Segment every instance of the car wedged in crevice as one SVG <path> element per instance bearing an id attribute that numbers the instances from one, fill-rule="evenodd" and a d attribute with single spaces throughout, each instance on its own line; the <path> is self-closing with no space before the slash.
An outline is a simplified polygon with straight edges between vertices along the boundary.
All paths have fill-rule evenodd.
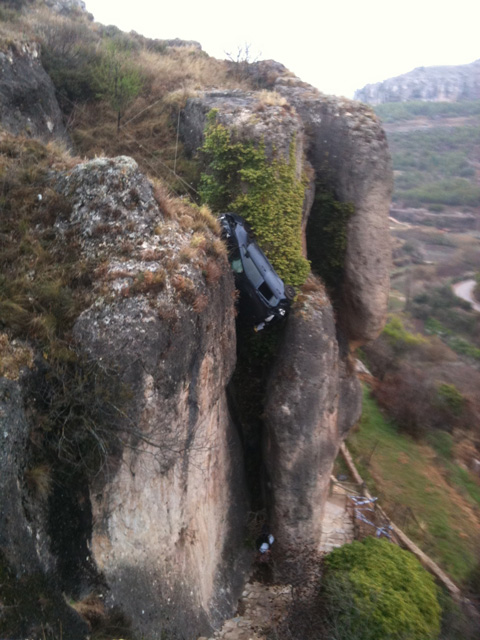
<path id="1" fill-rule="evenodd" d="M 227 243 L 229 254 L 229 260 L 234 274 L 236 286 L 240 293 L 239 308 L 240 316 L 246 321 L 254 325 L 257 330 L 263 329 L 267 325 L 285 316 L 295 295 L 295 289 L 291 286 L 284 283 L 254 239 L 253 233 L 247 222 L 240 215 L 233 213 L 223 213 L 219 218 L 222 230 L 222 234 Z"/>

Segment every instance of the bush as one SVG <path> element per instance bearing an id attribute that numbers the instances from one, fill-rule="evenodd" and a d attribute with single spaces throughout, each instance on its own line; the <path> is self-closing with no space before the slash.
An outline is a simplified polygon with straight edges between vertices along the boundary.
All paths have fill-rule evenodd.
<path id="1" fill-rule="evenodd" d="M 440 410 L 435 406 L 436 397 L 435 390 L 425 374 L 421 371 L 409 366 L 403 365 L 393 374 L 387 376 L 376 388 L 374 394 L 375 398 L 381 406 L 395 422 L 401 430 L 416 438 L 423 437 L 429 429 L 443 423 Z"/>
<path id="2" fill-rule="evenodd" d="M 393 348 L 397 351 L 403 351 L 411 347 L 417 347 L 426 343 L 426 338 L 419 334 L 413 334 L 406 329 L 400 317 L 392 315 L 385 326 L 383 332 Z"/>
<path id="3" fill-rule="evenodd" d="M 94 70 L 102 58 L 102 53 L 98 49 L 96 37 L 86 24 L 63 17 L 56 16 L 47 21 L 36 26 L 36 32 L 42 44 L 42 63 L 54 83 L 61 106 L 66 113 L 70 113 L 75 104 L 95 100 L 98 90 Z"/>
<path id="4" fill-rule="evenodd" d="M 465 403 L 465 398 L 453 384 L 440 383 L 438 387 L 438 397 L 440 404 L 453 414 L 453 416 L 458 416 L 462 413 Z"/>
<path id="5" fill-rule="evenodd" d="M 437 638 L 440 631 L 440 608 L 437 597 L 437 589 L 433 579 L 412 554 L 383 539 L 367 538 L 360 542 L 354 542 L 334 550 L 325 559 L 326 570 L 322 590 L 322 594 L 332 638 L 339 640 L 425 640 Z"/>

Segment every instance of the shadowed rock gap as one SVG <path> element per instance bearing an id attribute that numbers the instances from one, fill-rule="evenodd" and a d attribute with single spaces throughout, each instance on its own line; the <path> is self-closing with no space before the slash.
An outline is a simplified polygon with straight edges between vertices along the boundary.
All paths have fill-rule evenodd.
<path id="1" fill-rule="evenodd" d="M 251 326 L 243 324 L 241 320 L 237 318 L 237 366 L 228 387 L 228 399 L 231 413 L 240 436 L 244 451 L 245 472 L 251 511 L 258 512 L 266 507 L 267 491 L 267 475 L 262 452 L 262 443 L 264 431 L 263 413 L 266 389 L 270 374 L 284 330 L 284 324 L 275 325 L 261 332 L 255 333 Z"/>

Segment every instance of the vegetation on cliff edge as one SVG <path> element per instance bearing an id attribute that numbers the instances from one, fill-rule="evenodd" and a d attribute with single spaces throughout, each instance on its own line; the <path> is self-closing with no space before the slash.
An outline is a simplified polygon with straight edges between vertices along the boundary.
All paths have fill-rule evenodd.
<path id="1" fill-rule="evenodd" d="M 295 177 L 295 141 L 291 142 L 289 162 L 275 154 L 271 161 L 267 158 L 263 141 L 256 145 L 253 141 L 237 141 L 229 130 L 217 121 L 217 114 L 213 110 L 208 117 L 202 152 L 206 168 L 201 178 L 199 190 L 203 200 L 216 211 L 234 211 L 240 214 L 251 224 L 258 242 L 277 271 L 286 283 L 299 287 L 305 281 L 310 269 L 309 263 L 302 255 L 301 227 L 305 182 Z"/>

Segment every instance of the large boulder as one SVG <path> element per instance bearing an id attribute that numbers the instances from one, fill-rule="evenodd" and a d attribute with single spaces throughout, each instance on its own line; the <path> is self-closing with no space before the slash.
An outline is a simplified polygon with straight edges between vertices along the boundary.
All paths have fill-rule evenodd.
<path id="1" fill-rule="evenodd" d="M 275 86 L 276 91 L 285 96 L 301 116 L 309 135 L 309 145 L 307 156 L 314 169 L 318 181 L 332 191 L 336 198 L 341 202 L 354 204 L 354 213 L 347 225 L 347 244 L 344 265 L 344 274 L 337 297 L 339 302 L 337 306 L 339 321 L 348 338 L 355 346 L 375 339 L 384 325 L 387 310 L 391 261 L 391 252 L 388 222 L 389 209 L 393 187 L 393 174 L 386 136 L 377 117 L 369 107 L 348 99 L 323 95 L 290 78 L 279 78 Z"/>
<path id="2" fill-rule="evenodd" d="M 100 256 L 104 265 L 91 286 L 103 294 L 78 317 L 73 330 L 78 347 L 91 358 L 114 365 L 131 394 L 124 422 L 119 424 L 121 445 L 107 458 L 90 488 L 93 520 L 91 544 L 92 557 L 107 582 L 106 604 L 119 606 L 131 619 L 136 632 L 158 639 L 168 632 L 190 638 L 216 624 L 224 615 L 231 613 L 243 579 L 241 541 L 246 505 L 244 501 L 241 450 L 228 413 L 225 388 L 235 363 L 235 332 L 233 308 L 233 281 L 223 252 L 214 263 L 206 254 L 214 249 L 215 240 L 207 227 L 197 233 L 193 251 L 191 232 L 183 232 L 179 223 L 160 210 L 149 184 L 130 158 L 100 159 L 79 166 L 58 181 L 58 188 L 71 199 L 73 211 L 57 228 L 64 235 L 74 232 L 80 240 L 83 254 Z M 177 258 L 189 248 L 191 256 L 182 263 Z"/>
<path id="3" fill-rule="evenodd" d="M 271 63 L 254 66 L 252 73 L 257 84 L 264 83 L 275 92 L 208 92 L 188 101 L 181 118 L 181 133 L 188 151 L 195 153 L 202 144 L 207 112 L 217 109 L 217 119 L 241 140 L 264 142 L 268 153 L 274 150 L 286 157 L 292 141 L 296 141 L 297 175 L 307 175 L 309 179 L 305 194 L 303 228 L 308 234 L 307 217 L 318 214 L 312 207 L 315 185 L 319 184 L 330 191 L 339 202 L 352 204 L 354 211 L 346 226 L 347 242 L 342 279 L 334 292 L 335 312 L 326 293 L 317 282 L 312 293 L 300 293 L 301 302 L 289 316 L 285 334 L 268 385 L 264 415 L 266 433 L 263 460 L 268 476 L 268 513 L 279 542 L 286 546 L 301 545 L 315 546 L 320 536 L 323 510 L 334 460 L 341 442 L 360 415 L 361 397 L 359 385 L 350 362 L 350 353 L 355 347 L 376 337 L 382 328 L 386 317 L 391 257 L 388 223 L 389 206 L 393 182 L 391 164 L 385 135 L 376 116 L 368 107 L 348 100 L 324 95 Z"/>
<path id="4" fill-rule="evenodd" d="M 51 80 L 45 71 L 40 60 L 40 46 L 35 43 L 19 42 L 2 48 L 0 52 L 0 123 L 4 129 L 16 135 L 24 135 L 41 139 L 45 141 L 52 140 L 62 140 L 67 146 L 70 142 L 64 126 L 61 112 L 55 96 L 55 89 Z"/>
<path id="5" fill-rule="evenodd" d="M 70 284 L 76 304 L 70 307 L 71 329 L 56 344 L 37 351 L 0 333 L 0 415 L 4 445 L 1 450 L 0 585 L 8 579 L 8 591 L 1 603 L 21 602 L 19 619 L 0 627 L 2 638 L 34 637 L 41 625 L 50 633 L 80 640 L 90 630 L 65 603 L 62 590 L 93 624 L 117 616 L 139 636 L 197 638 L 232 613 L 243 584 L 249 556 L 243 544 L 247 508 L 241 444 L 228 411 L 225 388 L 235 365 L 234 286 L 223 243 L 217 236 L 218 222 L 206 211 L 173 199 L 159 182 L 152 186 L 130 157 L 99 158 L 51 175 L 44 189 L 53 204 L 48 216 L 38 217 L 37 231 L 47 224 L 51 255 L 75 265 Z M 19 380 L 20 368 L 31 367 L 29 374 Z M 36 278 L 46 277 L 41 264 L 37 265 Z M 25 485 L 38 484 L 38 493 Z"/>
<path id="6" fill-rule="evenodd" d="M 289 317 L 283 341 L 268 385 L 265 409 L 265 425 L 264 460 L 267 471 L 269 500 L 267 506 L 271 525 L 279 543 L 285 548 L 314 548 L 320 540 L 323 510 L 329 487 L 331 471 L 341 442 L 346 433 L 359 418 L 361 407 L 361 392 L 359 383 L 337 341 L 333 309 L 321 285 L 317 284 L 317 290 L 301 295 Z"/>

